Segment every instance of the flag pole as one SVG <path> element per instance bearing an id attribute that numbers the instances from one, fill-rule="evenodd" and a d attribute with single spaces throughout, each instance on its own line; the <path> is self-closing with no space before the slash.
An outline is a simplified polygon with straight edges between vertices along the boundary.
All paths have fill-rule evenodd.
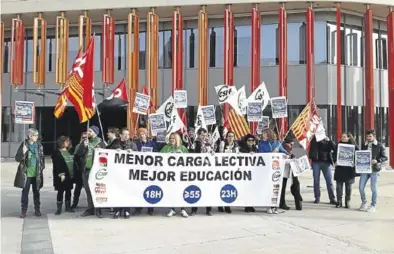
<path id="1" fill-rule="evenodd" d="M 96 104 L 95 107 L 97 114 L 99 122 L 100 129 L 102 134 L 103 140 L 105 140 L 103 128 L 101 120 L 100 113 Z M 89 120 L 88 122 L 88 127 L 89 125 Z"/>

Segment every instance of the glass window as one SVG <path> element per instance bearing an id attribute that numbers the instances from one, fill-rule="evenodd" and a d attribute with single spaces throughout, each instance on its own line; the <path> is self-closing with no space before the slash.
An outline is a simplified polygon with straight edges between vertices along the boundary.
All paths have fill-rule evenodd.
<path id="1" fill-rule="evenodd" d="M 251 26 L 237 26 L 236 25 L 234 34 L 236 42 L 234 46 L 235 55 L 234 60 L 236 66 L 250 66 L 251 64 Z"/>
<path id="2" fill-rule="evenodd" d="M 5 41 L 4 44 L 4 56 L 3 67 L 3 71 L 4 73 L 8 73 L 9 69 L 9 41 Z"/>
<path id="3" fill-rule="evenodd" d="M 172 40 L 171 31 L 167 30 L 169 31 L 164 31 L 164 35 L 163 54 L 163 68 L 171 68 L 172 66 Z"/>
<path id="4" fill-rule="evenodd" d="M 209 67 L 215 67 L 216 65 L 216 35 L 215 28 L 212 27 L 210 30 L 209 41 Z"/>
<path id="5" fill-rule="evenodd" d="M 222 27 L 217 27 L 213 28 L 214 27 L 210 28 L 209 37 L 209 56 L 209 67 L 222 67 L 224 66 L 223 61 L 224 63 L 224 50 L 223 46 L 224 40 L 224 28 Z"/>
<path id="6" fill-rule="evenodd" d="M 96 71 L 100 71 L 102 69 L 101 66 L 101 46 L 101 35 L 95 35 L 94 40 L 95 40 L 94 43 L 94 70 Z"/>
<path id="7" fill-rule="evenodd" d="M 79 40 L 78 36 L 70 36 L 68 42 L 69 51 L 68 58 L 68 70 L 71 70 L 72 65 L 76 58 L 79 48 Z"/>
<path id="8" fill-rule="evenodd" d="M 261 33 L 260 38 L 261 36 L 260 49 L 261 65 L 276 65 L 277 43 L 277 30 L 278 24 L 263 24 L 265 25 L 261 25 Z"/>
<path id="9" fill-rule="evenodd" d="M 197 46 L 198 36 L 197 29 L 188 29 L 187 31 L 186 29 L 186 34 L 185 39 L 187 47 L 184 49 L 186 50 L 186 54 L 187 64 L 188 68 L 196 68 L 197 64 Z"/>
<path id="10" fill-rule="evenodd" d="M 373 32 L 372 38 L 373 48 L 373 67 L 376 68 L 380 68 L 380 53 L 379 53 L 381 46 L 380 48 L 380 43 L 379 36 L 377 32 Z"/>
<path id="11" fill-rule="evenodd" d="M 56 42 L 55 38 L 47 38 L 46 41 L 46 57 L 45 55 L 46 63 L 46 71 L 49 72 L 55 72 L 56 68 Z"/>
<path id="12" fill-rule="evenodd" d="M 317 21 L 315 24 L 314 42 L 315 44 L 315 63 L 319 64 L 322 63 L 327 63 L 327 49 L 326 51 L 327 45 L 327 37 L 326 22 Z"/>
<path id="13" fill-rule="evenodd" d="M 126 46 L 126 35 L 123 33 L 119 34 L 116 34 L 115 36 L 114 47 L 114 56 L 115 54 L 114 62 L 114 66 L 115 70 L 122 70 L 126 69 L 126 56 L 125 52 Z"/>
<path id="14" fill-rule="evenodd" d="M 139 69 L 145 69 L 146 67 L 146 32 L 140 32 L 139 39 Z"/>
<path id="15" fill-rule="evenodd" d="M 160 69 L 164 67 L 164 31 L 159 31 L 158 37 L 159 35 L 158 42 L 158 49 L 159 59 L 158 68 Z"/>
<path id="16" fill-rule="evenodd" d="M 303 31 L 306 29 L 301 29 L 303 25 L 303 23 L 288 23 L 288 64 L 299 64 L 301 63 L 300 59 L 300 55 L 301 51 L 305 53 L 305 34 Z M 304 47 L 301 47 L 302 44 Z M 303 59 L 305 60 L 305 56 Z"/>
<path id="17" fill-rule="evenodd" d="M 33 72 L 33 56 L 34 52 L 33 47 L 33 39 L 28 39 L 27 42 L 27 50 L 25 47 L 25 61 L 26 65 L 25 68 L 26 72 Z"/>
<path id="18" fill-rule="evenodd" d="M 388 65 L 388 58 L 387 53 L 388 49 L 387 40 L 387 35 L 385 34 L 381 34 L 381 42 L 382 64 L 382 69 L 386 69 L 387 71 Z"/>

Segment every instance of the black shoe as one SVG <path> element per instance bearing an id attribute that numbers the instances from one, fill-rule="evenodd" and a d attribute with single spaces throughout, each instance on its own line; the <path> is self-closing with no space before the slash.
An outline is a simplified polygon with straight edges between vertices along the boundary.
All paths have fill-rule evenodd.
<path id="1" fill-rule="evenodd" d="M 113 219 L 118 219 L 120 216 L 120 211 L 116 211 L 113 216 Z"/>
<path id="2" fill-rule="evenodd" d="M 290 210 L 290 206 L 289 208 L 285 203 L 281 203 L 283 204 L 280 204 L 279 208 L 285 210 Z"/>
<path id="3" fill-rule="evenodd" d="M 74 213 L 76 212 L 71 208 L 70 203 L 70 201 L 66 201 L 65 204 L 65 212 Z"/>
<path id="4" fill-rule="evenodd" d="M 295 200 L 295 202 L 296 210 L 301 211 L 302 209 L 302 201 L 298 199 L 299 200 Z"/>
<path id="5" fill-rule="evenodd" d="M 337 205 L 337 201 L 334 199 L 332 200 L 330 200 L 330 204 L 335 205 Z"/>
<path id="6" fill-rule="evenodd" d="M 102 209 L 96 209 L 95 215 L 99 218 L 101 218 L 99 219 L 103 218 L 103 216 L 101 210 Z"/>
<path id="7" fill-rule="evenodd" d="M 345 204 L 345 208 L 350 209 L 350 205 L 347 201 Z"/>
<path id="8" fill-rule="evenodd" d="M 316 199 L 315 200 L 313 203 L 315 204 L 319 204 L 320 202 L 320 200 Z"/>
<path id="9" fill-rule="evenodd" d="M 57 211 L 56 209 L 55 215 L 60 215 L 61 214 L 63 202 L 57 202 Z"/>
<path id="10" fill-rule="evenodd" d="M 37 217 L 41 217 L 42 215 L 40 211 L 40 209 L 36 209 L 35 212 L 35 216 Z"/>
<path id="11" fill-rule="evenodd" d="M 77 208 L 78 204 L 78 201 L 76 200 L 74 200 L 72 205 L 71 208 L 73 209 Z"/>
<path id="12" fill-rule="evenodd" d="M 250 212 L 250 208 L 249 207 L 245 207 L 244 212 L 249 213 Z"/>
<path id="13" fill-rule="evenodd" d="M 148 215 L 153 216 L 154 214 L 154 208 L 148 208 L 148 213 L 147 211 Z"/>
<path id="14" fill-rule="evenodd" d="M 336 204 L 336 208 L 341 208 L 342 206 L 342 202 L 340 201 L 339 200 Z"/>
<path id="15" fill-rule="evenodd" d="M 218 207 L 218 212 L 224 212 L 224 211 L 223 207 Z"/>
<path id="16" fill-rule="evenodd" d="M 207 211 L 206 214 L 208 216 L 212 216 L 213 215 L 211 211 Z"/>
<path id="17" fill-rule="evenodd" d="M 93 210 L 87 209 L 89 210 L 87 210 L 82 214 L 79 216 L 84 217 L 91 216 L 95 215 L 95 214 Z"/>
<path id="18" fill-rule="evenodd" d="M 21 211 L 20 218 L 25 218 L 26 216 L 26 211 Z"/>
<path id="19" fill-rule="evenodd" d="M 224 209 L 226 213 L 231 214 L 232 212 L 231 208 L 229 207 L 225 207 L 225 209 Z"/>
<path id="20" fill-rule="evenodd" d="M 190 216 L 195 216 L 197 212 L 198 211 L 192 210 L 190 214 Z"/>
<path id="21" fill-rule="evenodd" d="M 255 212 L 256 211 L 254 207 L 250 207 L 249 210 L 251 212 Z"/>
<path id="22" fill-rule="evenodd" d="M 129 219 L 130 217 L 130 213 L 127 211 L 125 211 L 124 217 L 125 219 Z"/>

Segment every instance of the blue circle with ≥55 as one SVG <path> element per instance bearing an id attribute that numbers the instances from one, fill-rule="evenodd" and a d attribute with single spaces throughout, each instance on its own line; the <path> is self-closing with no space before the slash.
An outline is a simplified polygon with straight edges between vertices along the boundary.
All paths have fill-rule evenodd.
<path id="1" fill-rule="evenodd" d="M 190 204 L 193 204 L 199 201 L 202 195 L 201 190 L 198 186 L 194 185 L 190 185 L 185 189 L 183 193 L 183 197 L 186 202 Z"/>
<path id="2" fill-rule="evenodd" d="M 237 199 L 238 193 L 237 189 L 232 185 L 230 184 L 226 184 L 228 185 L 223 186 L 220 192 L 220 196 L 223 202 L 228 203 L 232 203 Z"/>
<path id="3" fill-rule="evenodd" d="M 154 185 L 151 185 L 144 190 L 143 196 L 146 202 L 150 203 L 151 204 L 156 204 L 161 201 L 161 200 L 163 197 L 163 193 L 162 189 L 158 186 Z"/>

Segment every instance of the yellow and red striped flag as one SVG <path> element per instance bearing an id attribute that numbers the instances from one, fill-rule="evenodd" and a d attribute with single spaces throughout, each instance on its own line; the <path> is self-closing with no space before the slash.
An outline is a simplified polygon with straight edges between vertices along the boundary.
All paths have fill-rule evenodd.
<path id="1" fill-rule="evenodd" d="M 236 139 L 239 139 L 246 135 L 250 133 L 250 129 L 244 117 L 245 116 L 239 115 L 237 114 L 234 109 L 231 109 L 227 120 L 228 122 L 229 130 L 233 131 L 235 134 Z"/>
<path id="2" fill-rule="evenodd" d="M 54 114 L 56 118 L 60 118 L 63 115 L 67 105 L 67 97 L 65 93 L 63 91 L 59 96 L 57 102 L 55 106 Z"/>

